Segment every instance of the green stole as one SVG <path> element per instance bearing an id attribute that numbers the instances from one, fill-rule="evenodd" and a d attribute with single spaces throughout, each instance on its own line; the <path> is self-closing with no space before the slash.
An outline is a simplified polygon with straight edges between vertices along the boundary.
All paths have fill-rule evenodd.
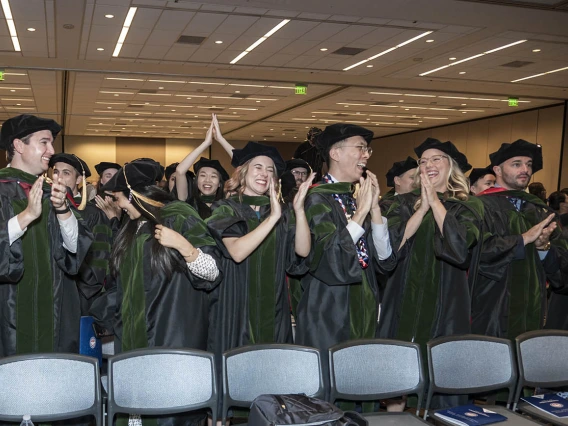
<path id="1" fill-rule="evenodd" d="M 366 273 L 361 268 L 361 283 L 349 285 L 350 339 L 374 338 L 377 318 L 377 309 L 376 298 L 369 284 Z M 313 264 L 317 266 L 323 254 L 326 240 L 330 238 L 337 228 L 337 224 L 330 223 L 324 223 L 316 224 L 313 230 L 316 238 L 320 243 L 314 245 L 314 249 Z M 311 188 L 309 194 L 314 193 L 330 195 L 333 194 L 353 194 L 353 186 L 351 183 L 341 182 L 337 183 L 320 184 Z M 308 222 L 316 215 L 325 212 L 332 212 L 326 204 L 317 204 L 310 207 L 306 213 Z M 369 260 L 369 267 L 372 268 L 372 260 Z M 334 198 L 333 202 L 337 203 Z"/>
<path id="2" fill-rule="evenodd" d="M 54 304 L 51 248 L 49 243 L 51 239 L 49 232 L 49 215 L 52 208 L 49 197 L 45 197 L 42 201 L 42 215 L 32 223 L 21 238 L 22 249 L 25 263 L 24 273 L 17 285 L 16 308 L 16 354 L 44 352 L 54 352 Z M 0 170 L 0 180 L 19 181 L 33 186 L 38 177 L 15 168 L 8 167 Z M 12 206 L 15 216 L 24 211 L 28 204 L 28 198 L 12 199 Z M 43 187 L 43 192 L 51 192 L 51 187 L 44 182 Z"/>
<path id="3" fill-rule="evenodd" d="M 277 282 L 276 275 L 276 254 L 277 234 L 276 225 L 264 240 L 248 258 L 248 304 L 250 344 L 273 343 L 275 339 L 276 293 L 278 289 L 273 283 Z M 251 196 L 243 195 L 230 197 L 235 201 L 248 206 L 270 206 L 270 199 L 266 196 Z M 255 217 L 246 219 L 248 232 L 254 231 L 263 220 Z"/>

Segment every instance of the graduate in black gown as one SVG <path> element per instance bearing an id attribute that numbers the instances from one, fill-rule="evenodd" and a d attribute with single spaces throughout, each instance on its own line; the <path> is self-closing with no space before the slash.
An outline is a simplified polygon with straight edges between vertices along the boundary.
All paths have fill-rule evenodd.
<path id="1" fill-rule="evenodd" d="M 237 168 L 225 186 L 225 190 L 237 195 L 214 203 L 212 216 L 207 220 L 207 224 L 223 255 L 221 265 L 224 272 L 224 283 L 212 293 L 211 326 L 209 337 L 209 350 L 214 352 L 219 362 L 221 354 L 226 350 L 244 345 L 266 343 L 292 343 L 290 308 L 286 282 L 286 272 L 294 269 L 309 252 L 311 238 L 306 219 L 303 206 L 310 179 L 300 188 L 293 204 L 293 211 L 286 208 L 277 197 L 278 189 L 277 177 L 284 171 L 285 163 L 275 148 L 250 141 L 243 149 L 235 149 L 231 165 Z"/>
<path id="2" fill-rule="evenodd" d="M 419 343 L 425 356 L 425 346 L 428 341 L 438 337 L 470 333 L 470 291 L 477 266 L 482 237 L 482 204 L 477 198 L 469 196 L 469 187 L 464 172 L 471 168 L 466 157 L 451 143 L 429 138 L 415 149 L 418 159 L 417 190 L 397 196 L 387 214 L 392 246 L 397 252 L 398 265 L 388 280 L 383 300 L 379 325 L 380 337 L 391 338 Z M 433 402 L 438 406 L 457 405 L 461 402 L 452 397 Z"/>

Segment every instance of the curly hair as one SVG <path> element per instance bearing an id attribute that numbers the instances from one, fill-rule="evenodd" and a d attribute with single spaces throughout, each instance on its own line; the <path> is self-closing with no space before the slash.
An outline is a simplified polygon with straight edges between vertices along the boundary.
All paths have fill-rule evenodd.
<path id="1" fill-rule="evenodd" d="M 239 199 L 242 200 L 242 196 L 246 188 L 246 177 L 249 171 L 250 164 L 253 159 L 251 159 L 241 165 L 237 167 L 234 171 L 230 179 L 226 181 L 224 186 L 224 190 L 226 197 L 234 194 L 239 196 Z M 277 194 L 281 188 L 278 180 L 275 187 Z M 275 169 L 274 173 L 274 177 L 278 177 Z"/>
<path id="2" fill-rule="evenodd" d="M 469 200 L 469 194 L 470 188 L 468 179 L 461 170 L 455 160 L 451 157 L 447 155 L 450 165 L 449 173 L 446 179 L 446 189 L 443 195 L 444 200 L 451 198 L 457 199 L 463 201 Z M 421 188 L 420 167 L 418 167 L 414 179 L 414 184 L 416 188 Z M 414 205 L 414 210 L 418 210 L 421 205 L 421 198 L 419 198 Z"/>

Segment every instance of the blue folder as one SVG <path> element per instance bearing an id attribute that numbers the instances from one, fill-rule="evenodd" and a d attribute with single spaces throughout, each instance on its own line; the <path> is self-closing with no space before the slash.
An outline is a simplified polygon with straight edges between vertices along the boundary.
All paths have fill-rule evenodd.
<path id="1" fill-rule="evenodd" d="M 532 405 L 537 408 L 546 412 L 552 415 L 560 418 L 564 418 L 568 417 L 568 400 L 562 397 L 557 394 L 552 393 L 548 394 L 537 395 L 530 397 L 524 397 L 520 399 Z"/>
<path id="2" fill-rule="evenodd" d="M 461 426 L 473 426 L 486 425 L 499 422 L 506 421 L 506 417 L 502 415 L 485 408 L 471 404 L 470 405 L 466 405 L 443 410 L 439 410 L 434 413 L 434 416 L 442 419 L 448 422 Z"/>
<path id="3" fill-rule="evenodd" d="M 102 363 L 102 344 L 100 340 L 96 337 L 94 332 L 93 325 L 94 319 L 90 316 L 82 316 L 80 322 L 80 329 L 79 352 L 80 354 L 89 356 L 97 358 L 100 366 Z"/>

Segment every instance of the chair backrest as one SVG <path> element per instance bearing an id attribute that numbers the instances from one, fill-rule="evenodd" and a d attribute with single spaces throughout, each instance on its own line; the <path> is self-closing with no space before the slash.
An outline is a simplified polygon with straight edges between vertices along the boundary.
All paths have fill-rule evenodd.
<path id="1" fill-rule="evenodd" d="M 130 351 L 110 358 L 108 368 L 108 423 L 112 425 L 115 413 L 130 413 L 144 415 L 161 415 L 184 412 L 205 408 L 210 408 L 214 425 L 216 420 L 217 394 L 213 354 L 197 350 L 152 348 Z"/>
<path id="2" fill-rule="evenodd" d="M 337 399 L 355 400 L 359 401 L 368 400 L 376 400 L 409 394 L 417 394 L 421 402 L 423 398 L 424 386 L 424 377 L 419 344 L 385 339 L 372 339 L 351 341 L 337 345 L 329 349 L 331 394 L 330 401 L 333 402 Z"/>
<path id="3" fill-rule="evenodd" d="M 100 378 L 98 362 L 96 358 L 73 354 L 52 353 L 12 356 L 0 359 L 0 420 L 14 422 L 21 422 L 22 416 L 27 414 L 31 415 L 32 421 L 45 422 L 68 419 L 91 415 L 95 418 L 97 426 L 102 425 L 102 412 Z"/>
<path id="4" fill-rule="evenodd" d="M 512 401 L 517 378 L 517 373 L 513 345 L 510 340 L 478 335 L 464 335 L 439 338 L 427 343 L 428 362 L 430 383 L 426 405 L 427 413 L 433 393 L 458 394 L 471 394 L 506 388 L 509 389 L 508 406 Z"/>
<path id="5" fill-rule="evenodd" d="M 554 388 L 568 385 L 568 331 L 558 330 L 538 330 L 529 332 L 519 335 L 516 339 L 517 355 L 519 370 L 519 381 L 515 397 L 515 409 L 524 386 Z"/>
<path id="6" fill-rule="evenodd" d="M 309 396 L 323 398 L 324 394 L 320 354 L 317 349 L 295 345 L 281 344 L 272 344 L 268 345 L 257 345 L 241 347 L 223 353 L 223 418 L 224 420 L 230 407 L 249 407 L 252 401 L 258 396 L 264 394 L 286 394 L 303 393 Z"/>

